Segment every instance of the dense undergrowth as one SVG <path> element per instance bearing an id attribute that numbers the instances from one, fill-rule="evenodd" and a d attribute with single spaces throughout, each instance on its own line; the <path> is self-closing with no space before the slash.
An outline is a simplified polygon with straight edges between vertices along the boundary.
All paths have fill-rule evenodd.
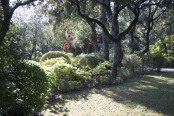
<path id="1" fill-rule="evenodd" d="M 66 53 L 55 51 L 56 52 L 53 51 L 46 53 L 41 59 L 39 63 L 46 73 L 49 84 L 49 92 L 66 92 L 78 89 L 89 88 L 94 87 L 100 85 L 110 84 L 119 83 L 121 82 L 132 75 L 134 75 L 138 69 L 142 66 L 142 62 L 140 57 L 134 54 L 125 56 L 122 64 L 120 68 L 120 71 L 117 78 L 113 79 L 111 74 L 112 70 L 112 63 L 109 61 L 103 61 L 100 56 L 96 53 L 88 54 L 79 54 L 81 55 L 75 57 L 70 53 Z"/>
<path id="2" fill-rule="evenodd" d="M 18 60 L 11 58 L 16 58 L 12 55 L 16 55 L 18 53 L 8 53 L 8 50 L 4 52 L 5 57 L 4 61 L 1 57 L 1 66 L 3 67 L 0 71 L 1 75 L 1 79 L 0 84 L 1 88 L 0 92 L 1 96 L 0 113 L 4 115 L 28 115 L 33 112 L 37 112 L 43 109 L 47 105 L 46 103 L 49 94 L 54 93 L 60 93 L 67 92 L 75 90 L 80 90 L 86 88 L 90 88 L 95 87 L 101 85 L 116 84 L 121 83 L 131 77 L 134 77 L 138 72 L 142 72 L 144 69 L 144 67 L 151 67 L 153 66 L 159 68 L 165 64 L 166 60 L 162 57 L 157 55 L 153 55 L 153 57 L 147 56 L 141 57 L 135 54 L 127 55 L 124 56 L 123 61 L 119 68 L 119 72 L 117 78 L 112 78 L 112 61 L 103 61 L 101 58 L 101 54 L 97 53 L 85 54 L 81 54 L 75 57 L 71 53 L 67 53 L 58 51 L 52 51 L 45 54 L 41 57 L 39 62 L 25 60 L 18 58 Z M 162 62 L 160 65 L 155 62 Z M 9 62 L 5 61 L 9 60 Z"/>

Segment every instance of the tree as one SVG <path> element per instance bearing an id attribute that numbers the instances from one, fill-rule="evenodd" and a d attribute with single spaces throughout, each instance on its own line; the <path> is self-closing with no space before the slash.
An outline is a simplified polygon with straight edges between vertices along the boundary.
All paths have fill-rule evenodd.
<path id="1" fill-rule="evenodd" d="M 146 2 L 146 0 L 140 1 L 133 1 L 125 2 L 127 1 L 120 2 L 112 1 L 114 7 L 112 12 L 111 8 L 111 1 L 109 0 L 110 5 L 109 3 L 107 6 L 107 4 L 100 2 L 100 4 L 104 5 L 106 7 L 106 11 L 107 13 L 112 26 L 111 31 L 112 29 L 112 34 L 109 33 L 108 29 L 104 26 L 102 22 L 97 19 L 93 18 L 92 19 L 89 15 L 82 13 L 81 8 L 80 2 L 77 0 L 74 1 L 71 1 L 72 3 L 76 5 L 78 12 L 79 15 L 83 18 L 91 22 L 95 22 L 96 23 L 103 29 L 105 33 L 108 37 L 109 39 L 113 41 L 114 45 L 114 49 L 113 66 L 112 73 L 113 77 L 116 77 L 117 75 L 117 68 L 120 64 L 123 58 L 123 52 L 121 42 L 122 38 L 128 33 L 137 22 L 138 20 L 139 12 L 140 8 L 141 10 L 142 4 Z M 126 29 L 121 32 L 120 33 L 119 27 L 119 23 L 118 19 L 119 13 L 124 9 L 129 10 L 133 13 L 135 17 L 134 18 L 130 23 L 130 24 Z M 97 2 L 99 2 L 98 0 Z"/>
<path id="2" fill-rule="evenodd" d="M 145 39 L 145 43 L 146 41 L 145 48 L 140 54 L 142 55 L 148 52 L 149 51 L 150 39 L 150 33 L 153 28 L 154 24 L 154 20 L 155 21 L 163 14 L 165 10 L 163 9 L 159 9 L 161 10 L 158 14 L 158 10 L 161 3 L 161 0 L 157 1 L 157 2 L 150 0 L 149 0 L 148 5 L 148 7 L 146 7 L 143 9 L 141 9 L 147 11 L 142 14 L 146 16 L 145 17 L 143 20 L 147 23 L 145 25 L 141 24 L 146 28 Z M 146 14 L 147 12 L 147 16 Z"/>
<path id="3" fill-rule="evenodd" d="M 35 1 L 38 1 L 36 0 L 31 0 L 25 1 L 21 2 L 23 1 L 18 1 L 12 8 L 10 5 L 10 0 L 1 0 L 1 5 L 0 7 L 2 7 L 2 10 L 0 11 L 3 11 L 3 16 L 0 17 L 1 18 L 0 21 L 1 19 L 0 24 L 0 45 L 2 45 L 5 37 L 8 31 L 10 26 L 10 22 L 14 12 L 19 6 L 22 6 L 27 5 Z"/>
<path id="4" fill-rule="evenodd" d="M 85 40 L 81 40 L 85 42 L 85 43 L 81 43 L 81 45 L 75 47 L 79 47 L 86 43 L 87 38 L 89 43 L 90 41 L 93 45 L 95 52 L 97 52 L 101 49 L 98 47 L 97 40 L 97 36 L 96 23 L 90 22 L 86 20 L 81 20 L 77 14 L 76 13 L 74 6 L 72 6 L 68 0 L 62 1 L 63 0 L 58 1 L 54 1 L 48 0 L 47 4 L 45 4 L 42 8 L 47 12 L 45 13 L 50 15 L 53 17 L 50 17 L 50 22 L 54 25 L 54 29 L 55 33 L 61 30 L 65 30 L 66 34 L 70 32 L 72 32 L 75 37 L 72 37 L 76 40 L 79 39 L 79 40 L 83 39 Z M 93 16 L 97 17 L 99 13 L 97 15 L 96 12 L 91 12 L 89 11 L 94 11 L 95 7 L 95 1 L 91 2 L 90 1 L 90 5 L 86 5 L 89 4 L 85 1 L 81 1 L 83 2 L 83 12 L 85 12 Z M 50 4 L 53 8 L 54 9 L 50 9 L 47 7 L 45 10 L 45 6 L 50 6 L 48 5 Z M 91 32 L 86 33 L 88 29 Z M 63 39 L 65 42 L 65 38 L 60 38 Z M 85 27 L 84 25 L 85 23 Z M 73 43 L 75 43 L 74 41 Z M 72 7 L 69 7 L 70 6 Z M 60 33 L 59 34 L 60 36 Z M 79 37 L 81 38 L 78 38 Z"/>
<path id="5" fill-rule="evenodd" d="M 103 59 L 105 60 L 109 60 L 109 48 L 107 35 L 105 33 L 103 29 L 102 30 L 102 34 L 103 48 Z M 101 4 L 101 17 L 100 18 L 102 19 L 100 19 L 104 26 L 106 27 L 107 20 L 107 16 L 106 12 L 107 14 L 105 6 Z M 110 2 L 106 0 L 101 0 L 101 2 L 106 4 L 108 6 L 109 3 L 110 5 Z"/>

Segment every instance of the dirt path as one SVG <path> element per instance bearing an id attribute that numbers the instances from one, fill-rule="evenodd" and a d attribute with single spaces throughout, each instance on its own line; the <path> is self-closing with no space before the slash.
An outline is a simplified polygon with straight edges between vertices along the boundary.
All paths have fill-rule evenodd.
<path id="1" fill-rule="evenodd" d="M 41 113 L 45 116 L 164 116 L 162 115 L 170 116 L 174 115 L 174 79 L 174 75 L 173 73 L 170 75 L 163 74 L 161 75 L 149 75 L 137 81 L 130 82 L 123 84 L 115 86 L 101 88 L 99 89 L 95 89 L 76 92 L 60 95 L 56 97 L 50 101 L 50 107 L 46 110 Z"/>

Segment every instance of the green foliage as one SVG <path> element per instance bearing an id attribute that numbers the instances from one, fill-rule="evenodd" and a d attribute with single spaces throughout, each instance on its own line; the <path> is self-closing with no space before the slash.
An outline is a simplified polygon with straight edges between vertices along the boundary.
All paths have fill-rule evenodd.
<path id="1" fill-rule="evenodd" d="M 161 40 L 157 41 L 154 45 L 149 46 L 151 47 L 151 53 L 154 54 L 159 54 L 166 55 L 165 52 L 164 45 L 163 47 L 163 42 Z"/>
<path id="2" fill-rule="evenodd" d="M 42 110 L 46 101 L 47 89 L 47 81 L 46 76 L 43 70 L 36 64 L 34 64 L 30 62 L 24 61 L 22 62 L 20 61 L 26 58 L 25 50 L 21 49 L 19 38 L 20 36 L 19 32 L 14 25 L 12 25 L 5 38 L 3 46 L 0 46 L 0 76 L 1 74 L 0 81 L 0 114 L 5 114 L 9 116 L 20 115 L 29 115 L 30 112 Z"/>
<path id="3" fill-rule="evenodd" d="M 73 90 L 74 90 L 79 86 L 80 86 L 79 82 L 75 81 L 70 81 L 63 79 L 59 79 L 58 83 L 59 85 L 57 89 L 62 92 L 67 92 Z"/>
<path id="4" fill-rule="evenodd" d="M 77 74 L 75 70 L 76 70 L 72 65 L 66 64 L 57 64 L 54 69 L 54 71 L 57 77 L 61 79 L 64 79 L 72 81 L 80 81 L 81 79 L 80 75 Z"/>
<path id="5" fill-rule="evenodd" d="M 81 58 L 79 62 L 79 64 L 87 68 L 88 66 L 90 69 L 96 67 L 98 65 L 99 61 L 94 55 L 90 55 L 89 53 L 89 55 L 85 54 L 81 54 Z"/>
<path id="6" fill-rule="evenodd" d="M 11 27 L 9 33 L 8 31 L 6 38 L 5 36 L 4 45 L 2 46 L 0 46 L 0 114 L 2 113 L 7 114 L 7 113 L 14 104 L 15 102 L 16 104 L 16 96 L 15 96 L 13 91 L 17 88 L 15 86 L 16 74 L 15 76 L 16 72 L 14 70 L 16 66 L 16 64 L 17 66 L 24 57 L 25 59 L 25 51 L 22 49 L 21 49 L 19 44 L 17 43 L 19 42 L 17 38 L 14 37 L 17 37 L 19 33 L 17 33 L 16 29 L 15 31 L 15 27 Z M 11 30 L 12 29 L 14 30 Z"/>
<path id="7" fill-rule="evenodd" d="M 167 67 L 171 67 L 174 68 L 174 58 L 172 57 L 167 57 L 166 67 L 167 65 Z"/>
<path id="8" fill-rule="evenodd" d="M 174 67 L 173 58 L 172 58 L 174 54 L 174 35 L 170 35 L 172 36 L 167 36 L 163 42 L 161 40 L 157 41 L 154 45 L 151 45 L 151 52 L 152 54 L 151 59 L 151 63 L 153 67 L 160 68 L 164 66 L 167 67 Z M 165 48 L 164 46 L 165 44 Z"/>
<path id="9" fill-rule="evenodd" d="M 119 76 L 124 80 L 125 80 L 131 76 L 131 72 L 130 69 L 129 69 L 126 67 L 121 67 L 120 70 Z"/>
<path id="10" fill-rule="evenodd" d="M 98 74 L 111 74 L 112 64 L 110 63 L 112 62 L 106 61 L 102 63 L 98 63 L 100 64 L 96 66 L 96 67 L 91 70 L 91 71 L 93 75 Z"/>
<path id="11" fill-rule="evenodd" d="M 38 51 L 36 53 L 36 58 L 33 54 L 31 60 L 33 60 L 39 62 L 42 56 L 42 52 Z"/>
<path id="12" fill-rule="evenodd" d="M 16 100 L 17 104 L 13 106 L 11 110 L 16 112 L 18 112 L 14 110 L 20 109 L 23 109 L 18 113 L 23 112 L 24 114 L 28 114 L 32 112 L 32 110 L 37 111 L 39 111 L 43 109 L 46 102 L 47 91 L 48 83 L 45 72 L 40 67 L 37 63 L 33 62 L 23 61 L 25 62 L 22 62 L 17 65 L 15 70 L 16 74 L 16 79 L 14 80 L 15 88 L 12 89 L 14 89 L 14 93 L 12 93 L 16 95 Z"/>
<path id="13" fill-rule="evenodd" d="M 12 74 L 9 74 L 9 72 L 6 72 L 2 70 L 0 70 L 0 72 L 2 75 L 1 79 L 1 83 L 3 83 L 0 87 L 0 94 L 2 95 L 1 100 L 1 104 L 0 106 L 2 111 L 0 112 L 6 113 L 10 116 L 15 115 L 27 115 L 33 111 L 39 111 L 43 109 L 46 102 L 47 90 L 48 89 L 47 80 L 45 73 L 39 66 L 37 63 L 25 62 L 27 61 L 16 64 L 16 66 L 15 66 Z"/>
<path id="14" fill-rule="evenodd" d="M 113 53 L 114 49 L 113 46 L 109 51 L 109 57 L 110 61 L 111 61 L 114 55 Z"/>
<path id="15" fill-rule="evenodd" d="M 52 66 L 51 70 L 54 70 L 48 73 L 48 79 L 50 84 L 50 88 L 52 92 L 57 91 L 57 90 L 60 91 L 64 92 L 76 89 L 78 87 L 80 87 L 84 80 L 81 75 L 80 75 L 76 72 L 76 68 L 69 64 L 63 63 L 57 63 L 53 66 Z"/>
<path id="16" fill-rule="evenodd" d="M 124 59 L 123 60 L 123 66 L 130 70 L 133 75 L 135 71 L 135 70 L 141 67 L 142 63 L 142 62 L 141 58 L 137 55 L 136 54 L 132 54 L 130 55 L 125 55 Z"/>
<path id="17" fill-rule="evenodd" d="M 70 59 L 67 55 L 62 52 L 56 51 L 51 51 L 47 53 L 42 56 L 41 61 L 41 62 L 52 58 L 64 57 L 67 61 L 69 63 L 71 63 Z"/>
<path id="18" fill-rule="evenodd" d="M 165 65 L 166 61 L 165 57 L 161 55 L 157 54 L 153 54 L 152 56 L 151 54 L 151 58 L 150 61 L 153 66 L 157 68 L 161 68 Z"/>
<path id="19" fill-rule="evenodd" d="M 90 71 L 92 74 L 94 79 L 96 79 L 97 83 L 101 84 L 105 84 L 109 83 L 109 79 L 111 75 L 112 65 L 109 61 L 104 61 L 106 62 L 101 63 L 94 68 Z"/>
<path id="20" fill-rule="evenodd" d="M 170 35 L 172 36 L 167 36 L 164 41 L 158 40 L 160 41 L 158 41 L 153 45 L 149 46 L 151 47 L 151 53 L 154 54 L 162 54 L 164 56 L 173 56 L 174 54 L 174 35 Z M 164 46 L 164 45 L 166 45 L 166 50 Z"/>
<path id="21" fill-rule="evenodd" d="M 152 67 L 151 60 L 151 55 L 147 54 L 142 56 L 141 56 L 144 69 L 146 67 Z"/>
<path id="22" fill-rule="evenodd" d="M 167 55 L 172 57 L 173 55 L 174 57 L 174 35 L 170 35 L 172 36 L 167 36 L 164 41 L 164 45 L 165 43 L 167 48 L 167 52 L 168 54 Z"/>
<path id="23" fill-rule="evenodd" d="M 67 59 L 63 58 L 65 57 L 60 57 L 58 58 L 53 58 L 46 60 L 42 62 L 43 65 L 47 65 L 52 66 L 56 64 L 57 63 L 68 63 Z"/>

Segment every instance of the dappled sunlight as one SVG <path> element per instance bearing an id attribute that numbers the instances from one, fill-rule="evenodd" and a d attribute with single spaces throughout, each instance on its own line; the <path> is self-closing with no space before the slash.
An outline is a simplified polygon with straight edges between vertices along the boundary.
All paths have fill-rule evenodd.
<path id="1" fill-rule="evenodd" d="M 174 113 L 173 109 L 174 107 L 174 97 L 173 99 L 174 93 L 174 87 L 171 82 L 173 81 L 172 74 L 170 75 L 172 76 L 165 74 L 161 74 L 161 76 L 155 75 L 147 75 L 137 81 L 130 82 L 115 86 L 101 88 L 99 89 L 95 89 L 77 92 L 67 93 L 68 94 L 63 94 L 60 98 L 63 102 L 59 101 L 59 99 L 56 103 L 54 100 L 54 108 L 50 108 L 45 111 L 43 115 L 47 116 L 59 114 L 60 116 L 63 115 L 77 116 L 77 115 L 81 116 L 88 115 L 88 116 L 93 115 L 115 116 L 119 115 L 123 116 L 128 115 L 138 115 L 140 116 L 145 115 L 149 116 L 170 115 L 172 116 Z M 58 112 L 53 112 L 56 111 Z"/>
<path id="2" fill-rule="evenodd" d="M 119 115 L 123 116 L 132 115 L 130 116 L 155 115 L 174 115 L 174 34 L 174 15 L 173 0 L 0 0 L 0 116 L 33 116 L 37 115 L 54 116 L 72 116 L 115 116 Z"/>
<path id="3" fill-rule="evenodd" d="M 173 115 L 174 113 L 173 109 L 174 107 L 174 84 L 173 80 L 172 75 L 165 74 L 161 74 L 161 76 L 156 76 L 148 75 L 136 82 L 133 82 L 124 84 L 124 86 L 120 85 L 119 87 L 115 87 L 107 88 L 107 92 L 103 91 L 102 90 L 101 94 L 111 98 L 115 100 L 114 101 L 118 103 L 122 103 L 126 106 L 137 107 L 135 106 L 139 105 L 146 108 L 146 109 L 150 109 L 154 111 L 162 114 Z M 148 110 L 144 111 L 147 112 L 148 112 Z M 125 103 L 125 101 L 129 101 L 127 102 Z M 134 105 L 131 104 L 133 103 Z"/>

